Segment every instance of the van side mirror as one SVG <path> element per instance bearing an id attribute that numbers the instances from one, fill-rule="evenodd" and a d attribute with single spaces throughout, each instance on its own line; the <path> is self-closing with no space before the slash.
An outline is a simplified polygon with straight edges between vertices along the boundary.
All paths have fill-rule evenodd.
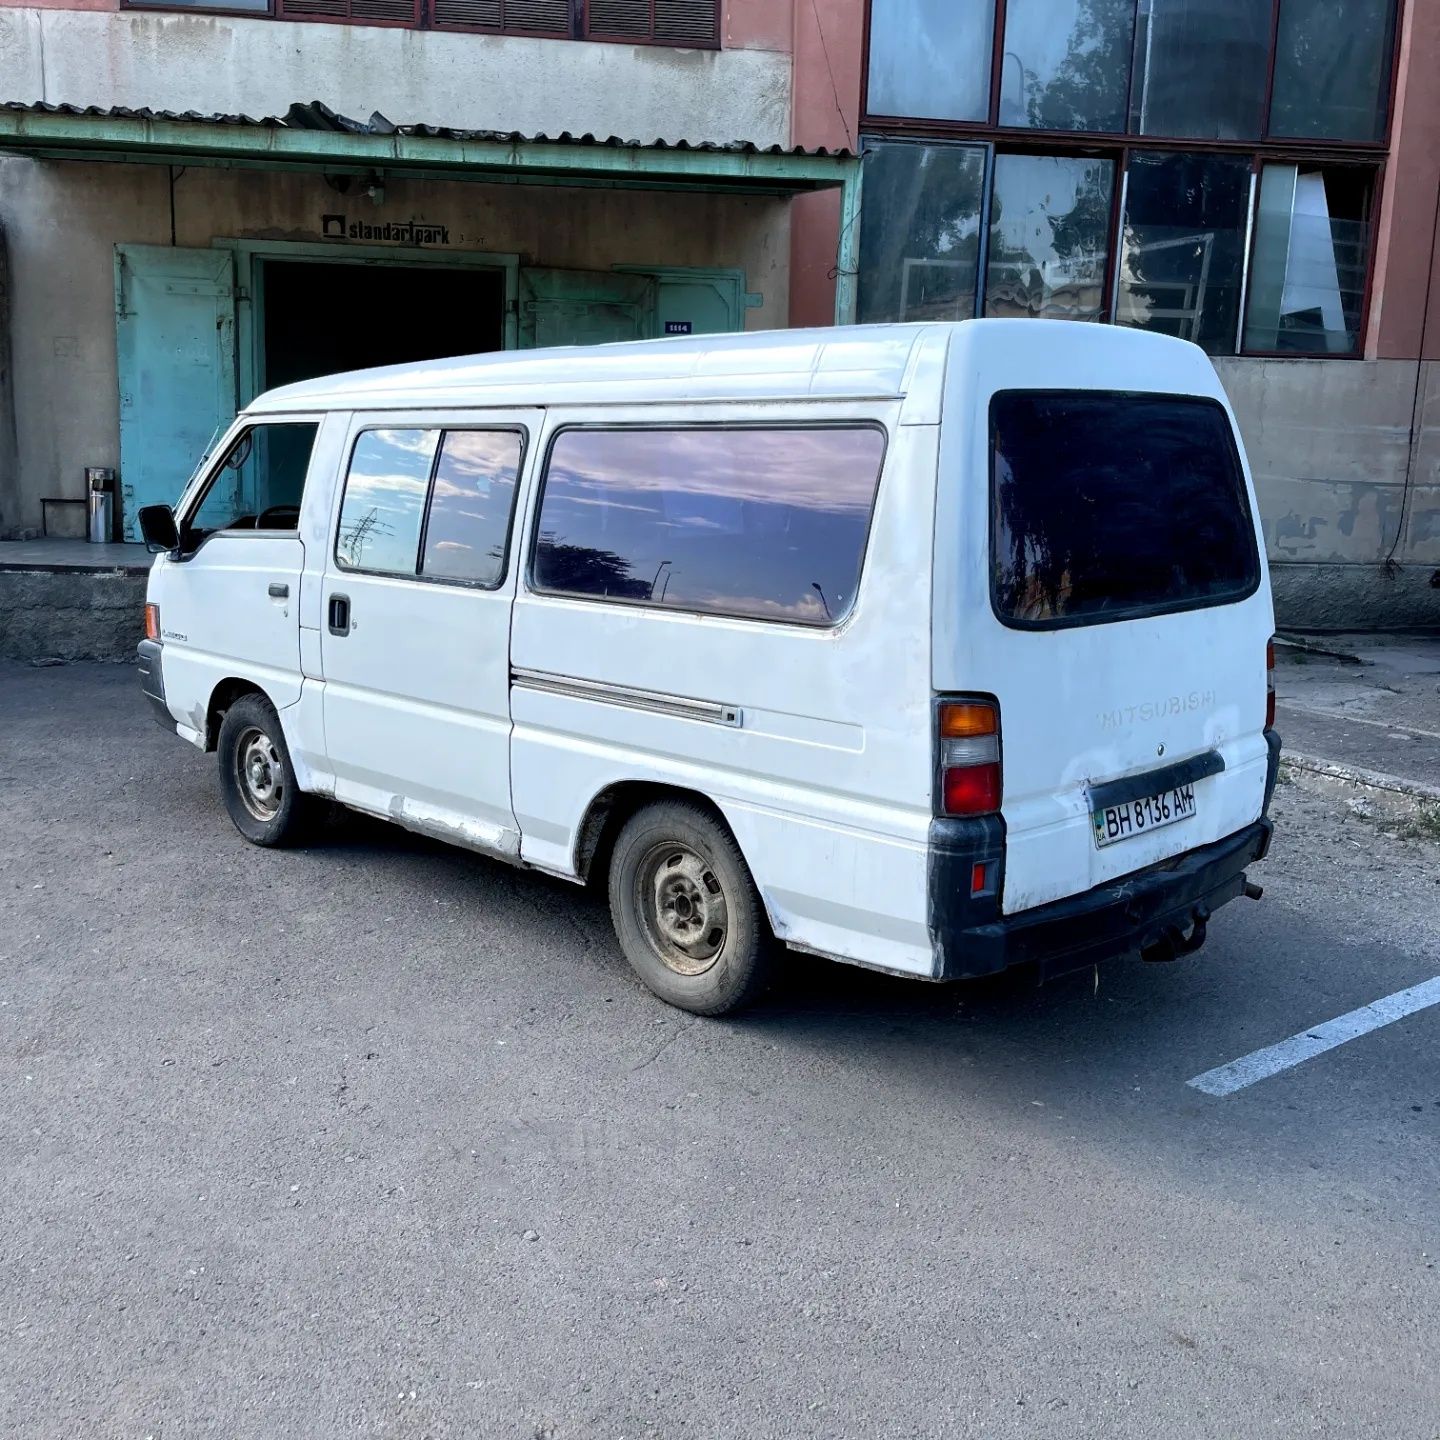
<path id="1" fill-rule="evenodd" d="M 169 553 L 178 549 L 180 542 L 177 524 L 171 507 L 163 504 L 140 507 L 137 518 L 143 540 L 151 553 Z"/>

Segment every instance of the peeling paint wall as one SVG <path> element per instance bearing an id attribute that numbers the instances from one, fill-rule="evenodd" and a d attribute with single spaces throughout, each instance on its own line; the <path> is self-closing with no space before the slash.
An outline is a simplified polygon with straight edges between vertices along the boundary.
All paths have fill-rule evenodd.
<path id="1" fill-rule="evenodd" d="M 706 51 L 315 23 L 275 22 L 242 17 L 138 11 L 117 12 L 0 6 L 0 100 L 277 115 L 294 102 L 319 99 L 341 113 L 364 119 L 377 109 L 393 121 L 554 134 L 567 131 L 625 138 L 787 144 L 790 136 L 791 60 L 786 50 L 743 47 Z M 744 14 L 738 27 L 747 38 L 777 45 L 773 25 L 757 26 Z"/>
<path id="2" fill-rule="evenodd" d="M 1217 359 L 1216 368 L 1237 415 L 1255 480 L 1282 623 L 1321 628 L 1440 625 L 1440 589 L 1430 583 L 1440 566 L 1440 363 L 1393 360 L 1368 361 Z"/>
<path id="3" fill-rule="evenodd" d="M 181 246 L 208 247 L 214 238 L 321 241 L 321 215 L 342 208 L 371 223 L 419 219 L 448 226 L 451 242 L 444 250 L 520 255 L 523 264 L 606 271 L 615 265 L 741 268 L 748 291 L 760 293 L 763 304 L 746 312 L 751 328 L 783 327 L 788 311 L 789 209 L 786 200 L 687 193 L 386 180 L 383 205 L 337 196 L 319 175 L 190 168 L 175 183 L 175 240 Z M 113 263 L 116 243 L 170 244 L 170 174 L 165 166 L 48 162 L 0 158 L 0 224 L 9 236 L 13 288 L 11 316 L 19 485 L 7 485 L 5 537 L 39 530 L 41 495 L 82 497 L 84 466 L 119 466 Z M 395 246 L 395 257 L 424 262 L 426 250 Z"/>

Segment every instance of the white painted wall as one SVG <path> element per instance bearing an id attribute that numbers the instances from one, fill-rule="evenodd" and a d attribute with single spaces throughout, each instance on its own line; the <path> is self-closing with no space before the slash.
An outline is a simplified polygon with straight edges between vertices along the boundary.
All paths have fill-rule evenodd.
<path id="1" fill-rule="evenodd" d="M 186 14 L 0 7 L 0 100 L 264 115 L 281 115 L 293 102 L 317 100 L 352 118 L 366 119 L 377 109 L 392 121 L 551 134 L 567 131 L 648 141 L 789 144 L 792 65 L 788 54 L 762 49 L 687 50 Z"/>

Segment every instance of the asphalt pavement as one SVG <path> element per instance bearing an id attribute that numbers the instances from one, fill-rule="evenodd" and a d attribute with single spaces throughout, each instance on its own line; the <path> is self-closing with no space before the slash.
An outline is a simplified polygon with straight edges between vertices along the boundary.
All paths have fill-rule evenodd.
<path id="1" fill-rule="evenodd" d="M 213 763 L 153 724 L 125 667 L 0 668 L 0 1316 L 0 1434 L 12 1437 L 521 1437 L 1249 1437 L 1437 1437 L 1440 1417 L 1440 1006 L 1422 1010 L 1222 1097 L 1199 1092 L 1188 1080 L 1440 973 L 1440 848 L 1286 784 L 1274 857 L 1255 872 L 1267 895 L 1225 908 L 1199 956 L 1167 966 L 1118 963 L 1035 990 L 1020 982 L 940 988 L 796 958 L 765 1005 L 740 1020 L 704 1021 L 664 1008 L 629 975 L 596 896 L 350 816 L 305 852 L 264 852 L 244 844 L 220 808 Z"/>

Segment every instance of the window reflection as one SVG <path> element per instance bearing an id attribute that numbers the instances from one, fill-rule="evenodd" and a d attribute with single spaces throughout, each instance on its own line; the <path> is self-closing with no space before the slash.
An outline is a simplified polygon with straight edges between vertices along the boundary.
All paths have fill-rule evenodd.
<path id="1" fill-rule="evenodd" d="M 1139 0 L 1135 41 L 1135 72 L 1131 95 L 1130 129 L 1139 134 L 1188 138 L 1253 139 L 1260 135 L 1270 43 L 1272 5 L 1251 0 Z"/>
<path id="2" fill-rule="evenodd" d="M 840 621 L 854 602 L 885 443 L 883 433 L 871 426 L 815 429 L 569 430 L 553 446 L 544 483 L 534 564 L 534 583 L 543 590 L 731 615 L 824 625 Z"/>
<path id="3" fill-rule="evenodd" d="M 867 109 L 873 114 L 976 122 L 988 117 L 994 21 L 994 0 L 873 0 L 871 24 Z"/>
<path id="4" fill-rule="evenodd" d="M 1036 317 L 1098 321 L 1103 311 L 1113 167 L 1109 160 L 1002 154 L 995 157 L 986 277 L 985 314 L 992 317 Z"/>
<path id="5" fill-rule="evenodd" d="M 523 438 L 515 431 L 447 431 L 436 466 L 421 567 L 423 576 L 492 585 L 501 580 Z"/>
<path id="6" fill-rule="evenodd" d="M 1005 41 L 1001 72 L 1000 125 L 1057 130 L 1124 132 L 1126 124 L 1126 99 L 1131 63 L 1136 0 L 1009 0 L 1006 10 Z"/>
<path id="7" fill-rule="evenodd" d="M 345 485 L 336 550 L 337 561 L 343 567 L 414 576 L 416 569 L 421 522 L 439 431 L 419 429 L 380 429 L 363 432 L 356 441 Z"/>
<path id="8" fill-rule="evenodd" d="M 862 208 L 859 317 L 862 322 L 892 320 L 962 320 L 975 315 L 986 155 L 980 146 L 879 143 L 865 148 L 865 201 Z"/>
<path id="9" fill-rule="evenodd" d="M 1369 247 L 1370 176 L 1366 171 L 1343 167 L 1318 168 L 1284 164 L 1266 165 L 1261 178 L 1245 335 L 1247 350 L 1348 354 L 1357 351 Z"/>
<path id="10" fill-rule="evenodd" d="M 1211 354 L 1233 352 L 1237 336 L 1251 174 L 1249 157 L 1209 155 L 1195 152 L 1131 154 L 1121 232 L 1121 260 L 1116 315 L 1117 322 L 1197 342 Z"/>
<path id="11" fill-rule="evenodd" d="M 1382 139 L 1386 132 L 1394 21 L 1394 0 L 1281 0 L 1270 127 L 1272 136 L 1374 141 Z"/>

